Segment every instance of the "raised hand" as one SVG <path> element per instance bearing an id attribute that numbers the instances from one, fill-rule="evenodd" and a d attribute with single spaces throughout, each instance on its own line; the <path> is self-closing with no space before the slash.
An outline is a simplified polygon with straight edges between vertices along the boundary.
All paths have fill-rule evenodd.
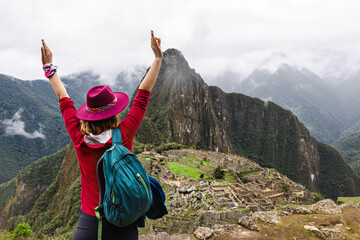
<path id="1" fill-rule="evenodd" d="M 151 91 L 153 88 L 157 79 L 158 74 L 160 70 L 161 64 L 163 58 L 163 54 L 161 48 L 161 39 L 154 36 L 154 33 L 151 29 L 151 47 L 154 53 L 155 57 L 155 58 L 149 70 L 140 85 L 139 88 L 144 90 Z"/>
<path id="2" fill-rule="evenodd" d="M 42 62 L 43 66 L 45 64 L 52 63 L 52 53 L 51 51 L 47 46 L 44 40 L 42 38 L 41 42 L 42 40 L 41 54 Z"/>
<path id="3" fill-rule="evenodd" d="M 58 75 L 56 71 L 53 71 L 55 72 L 48 76 L 44 75 L 49 78 L 50 83 L 56 95 L 59 99 L 66 97 L 69 97 L 65 88 Z M 52 57 L 52 53 L 51 51 L 47 46 L 44 40 L 42 39 L 41 55 L 42 63 L 43 65 L 48 64 L 50 69 L 49 71 L 50 71 L 57 66 L 53 66 Z M 44 66 L 43 66 L 44 72 L 45 70 Z"/>
<path id="4" fill-rule="evenodd" d="M 151 31 L 151 47 L 154 53 L 156 59 L 157 58 L 161 58 L 162 60 L 163 56 L 163 53 L 161 49 L 161 39 L 154 36 L 154 33 L 152 29 Z"/>

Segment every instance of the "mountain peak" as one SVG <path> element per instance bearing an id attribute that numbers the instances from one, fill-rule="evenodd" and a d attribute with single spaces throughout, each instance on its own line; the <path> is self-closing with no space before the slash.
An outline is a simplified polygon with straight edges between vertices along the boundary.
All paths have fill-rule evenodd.
<path id="1" fill-rule="evenodd" d="M 166 55 L 182 55 L 180 56 L 184 57 L 182 53 L 178 49 L 172 48 L 167 49 L 164 53 Z"/>
<path id="2" fill-rule="evenodd" d="M 172 48 L 168 49 L 164 52 L 163 64 L 176 65 L 188 68 L 189 66 L 189 65 L 184 56 L 179 50 Z"/>

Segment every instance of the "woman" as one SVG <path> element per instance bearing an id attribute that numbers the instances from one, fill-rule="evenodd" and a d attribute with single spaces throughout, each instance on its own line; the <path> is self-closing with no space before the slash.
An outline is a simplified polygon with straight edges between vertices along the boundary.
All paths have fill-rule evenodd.
<path id="1" fill-rule="evenodd" d="M 120 122 L 119 117 L 119 113 L 126 108 L 129 101 L 128 96 L 124 93 L 114 92 L 107 86 L 97 86 L 90 89 L 87 94 L 87 102 L 76 111 L 74 103 L 68 95 L 66 90 L 56 72 L 57 67 L 52 64 L 52 54 L 43 39 L 41 48 L 43 68 L 57 97 L 59 98 L 60 108 L 68 133 L 74 145 L 79 163 L 81 174 L 81 214 L 73 238 L 75 240 L 79 240 L 84 239 L 89 240 L 97 238 L 97 232 L 98 220 L 96 217 L 94 209 L 99 205 L 99 189 L 96 171 L 96 166 L 99 159 L 103 154 L 111 145 L 112 129 L 119 127 L 122 135 L 122 142 L 125 147 L 132 151 L 133 140 L 143 118 L 149 99 L 150 93 L 156 81 L 160 68 L 163 56 L 161 48 L 161 39 L 154 37 L 153 31 L 151 31 L 151 47 L 154 53 L 155 57 L 151 67 L 141 83 L 136 97 L 128 115 Z M 125 228 L 119 228 L 112 225 L 103 218 L 103 239 L 125 239 L 127 240 L 138 239 L 138 235 L 137 222 Z"/>

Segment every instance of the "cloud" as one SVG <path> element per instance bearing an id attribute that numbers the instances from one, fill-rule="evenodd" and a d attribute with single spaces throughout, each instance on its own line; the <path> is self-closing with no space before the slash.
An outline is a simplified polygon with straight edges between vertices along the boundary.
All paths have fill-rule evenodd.
<path id="1" fill-rule="evenodd" d="M 320 0 L 316 1 L 307 0 L 299 1 L 267 0 L 241 1 L 231 0 L 221 2 L 213 0 L 183 1 L 172 1 L 158 0 L 120 1 L 112 0 L 94 1 L 76 0 L 51 1 L 39 0 L 29 1 L 21 0 L 17 1 L 3 0 L 0 4 L 0 32 L 3 36 L 0 40 L 0 73 L 11 75 L 24 79 L 44 78 L 40 65 L 40 39 L 44 37 L 54 54 L 54 61 L 59 67 L 60 76 L 89 70 L 109 78 L 115 78 L 118 73 L 136 65 L 150 66 L 153 56 L 149 43 L 149 30 L 154 29 L 156 34 L 162 38 L 163 49 L 176 48 L 183 52 L 191 67 L 196 69 L 205 79 L 225 70 L 235 72 L 245 77 L 264 61 L 274 53 L 283 53 L 294 62 L 322 76 L 337 76 L 343 72 L 359 66 L 355 64 L 360 58 L 360 30 L 360 16 L 358 12 L 360 4 L 357 0 L 333 1 Z"/>
<path id="2" fill-rule="evenodd" d="M 45 135 L 43 133 L 43 128 L 41 124 L 39 124 L 40 126 L 39 130 L 36 130 L 32 133 L 27 133 L 25 130 L 25 124 L 21 119 L 21 115 L 24 109 L 20 108 L 14 115 L 11 119 L 8 119 L 0 120 L 0 123 L 2 123 L 5 129 L 5 134 L 10 136 L 15 135 L 20 135 L 31 139 L 38 138 L 45 139 Z"/>
<path id="3" fill-rule="evenodd" d="M 261 99 L 264 101 L 264 106 L 267 110 L 269 102 L 272 102 L 272 97 L 270 96 L 266 98 Z"/>

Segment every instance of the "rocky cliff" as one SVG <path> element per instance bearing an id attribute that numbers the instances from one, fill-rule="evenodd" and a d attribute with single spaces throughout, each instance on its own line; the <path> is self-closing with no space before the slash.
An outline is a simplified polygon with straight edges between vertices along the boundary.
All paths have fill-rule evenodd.
<path id="1" fill-rule="evenodd" d="M 240 94 L 233 93 L 229 94 L 216 87 L 208 86 L 194 69 L 190 68 L 183 55 L 178 50 L 170 49 L 165 52 L 163 62 L 157 82 L 153 90 L 145 119 L 137 135 L 137 140 L 143 143 L 177 142 L 185 145 L 213 151 L 236 153 L 253 159 L 263 166 L 273 167 L 283 174 L 315 191 L 321 192 L 324 196 L 334 198 L 341 195 L 347 196 L 360 194 L 360 180 L 347 165 L 339 154 L 333 149 L 317 142 L 295 115 L 271 102 L 266 102 Z M 321 170 L 327 167 L 330 163 L 339 166 L 342 171 L 331 171 L 331 173 Z M 331 180 L 326 183 L 326 178 Z"/>

